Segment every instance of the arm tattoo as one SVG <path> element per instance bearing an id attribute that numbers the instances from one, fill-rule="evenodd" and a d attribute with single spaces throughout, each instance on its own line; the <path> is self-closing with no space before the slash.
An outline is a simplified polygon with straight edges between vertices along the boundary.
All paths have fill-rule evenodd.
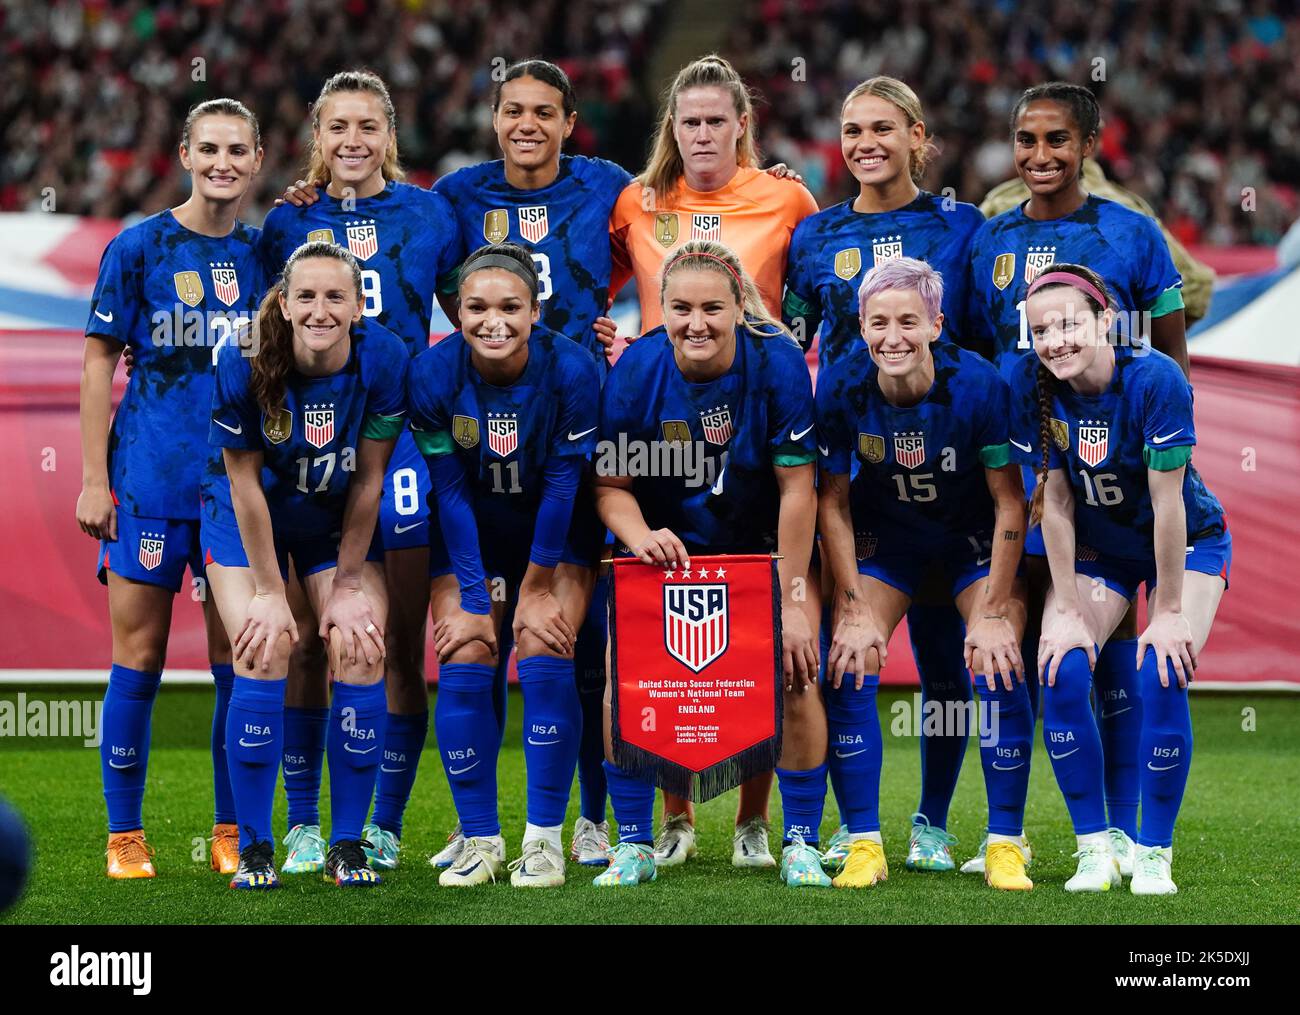
<path id="1" fill-rule="evenodd" d="M 1018 541 L 1021 537 L 1021 533 L 1019 531 L 1011 530 L 1004 530 L 1003 535 L 1003 540 L 1010 542 Z"/>

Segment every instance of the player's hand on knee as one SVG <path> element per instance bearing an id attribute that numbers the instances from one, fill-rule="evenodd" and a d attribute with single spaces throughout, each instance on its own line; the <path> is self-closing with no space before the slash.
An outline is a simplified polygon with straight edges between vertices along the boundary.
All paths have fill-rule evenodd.
<path id="1" fill-rule="evenodd" d="M 317 202 L 319 198 L 316 187 L 307 181 L 299 180 L 286 188 L 283 196 L 274 202 L 276 206 L 287 203 L 299 207 L 309 206 Z"/>
<path id="2" fill-rule="evenodd" d="M 439 619 L 435 626 L 435 649 L 440 664 L 448 661 L 458 650 L 475 641 L 482 642 L 494 657 L 498 653 L 497 636 L 490 612 L 485 614 L 469 613 L 456 604 L 447 615 Z"/>
<path id="3" fill-rule="evenodd" d="M 864 609 L 841 610 L 836 621 L 827 663 L 832 686 L 838 690 L 845 675 L 852 674 L 855 678 L 855 690 L 861 690 L 867 672 L 875 673 L 886 664 L 888 639 L 878 623 Z"/>
<path id="4" fill-rule="evenodd" d="M 617 336 L 617 324 L 613 319 L 607 316 L 600 316 L 594 322 L 593 327 L 597 340 L 607 356 L 611 351 Z M 630 335 L 628 341 L 632 341 Z"/>
<path id="5" fill-rule="evenodd" d="M 783 668 L 786 690 L 803 690 L 810 686 L 816 687 L 818 663 L 816 643 L 806 615 L 797 605 L 786 605 L 782 610 Z"/>
<path id="6" fill-rule="evenodd" d="M 988 689 L 992 691 L 997 689 L 997 678 L 1001 678 L 1002 685 L 1006 691 L 1013 691 L 1015 678 L 1023 679 L 1023 670 L 1018 641 L 1013 627 L 1007 618 L 1000 616 L 982 616 L 972 624 L 964 641 L 964 655 L 966 668 L 975 676 L 983 675 Z"/>
<path id="7" fill-rule="evenodd" d="M 333 584 L 320 618 L 318 633 L 324 639 L 329 639 L 332 628 L 340 633 L 344 656 L 351 665 L 355 666 L 359 654 L 363 656 L 369 666 L 374 667 L 385 655 L 384 629 L 376 618 L 369 599 L 361 588 Z"/>
<path id="8" fill-rule="evenodd" d="M 80 493 L 76 507 L 76 516 L 80 529 L 93 538 L 113 541 L 117 539 L 116 511 L 111 492 L 107 486 L 86 486 Z"/>
<path id="9" fill-rule="evenodd" d="M 658 566 L 681 567 L 690 567 L 689 555 L 683 543 L 670 529 L 663 528 L 650 532 L 637 547 L 632 548 L 633 553 L 645 563 Z"/>
<path id="10" fill-rule="evenodd" d="M 263 672 L 269 672 L 281 637 L 288 636 L 291 645 L 299 640 L 297 624 L 283 592 L 275 593 L 256 592 L 249 603 L 245 621 L 233 647 L 235 660 L 250 669 L 260 666 Z M 259 665 L 257 648 L 264 645 Z"/>
<path id="11" fill-rule="evenodd" d="M 1077 609 L 1059 608 L 1054 611 L 1049 608 L 1044 610 L 1042 635 L 1039 642 L 1038 659 L 1039 683 L 1054 687 L 1060 664 L 1068 652 L 1076 648 L 1084 651 L 1088 659 L 1090 672 L 1095 669 L 1096 657 L 1096 646 L 1081 613 Z"/>
<path id="12" fill-rule="evenodd" d="M 1179 688 L 1185 688 L 1194 673 L 1197 663 L 1190 623 L 1182 612 L 1160 611 L 1151 616 L 1147 629 L 1138 637 L 1137 652 L 1137 664 L 1140 668 L 1145 651 L 1150 647 L 1156 654 L 1158 673 L 1162 687 L 1169 688 L 1168 666 L 1172 666 L 1177 676 Z"/>
<path id="13" fill-rule="evenodd" d="M 572 655 L 576 641 L 576 632 L 563 615 L 560 602 L 547 588 L 535 591 L 521 592 L 516 609 L 512 628 L 517 646 L 521 641 L 523 633 L 527 631 L 537 638 L 550 650 L 562 656 Z"/>

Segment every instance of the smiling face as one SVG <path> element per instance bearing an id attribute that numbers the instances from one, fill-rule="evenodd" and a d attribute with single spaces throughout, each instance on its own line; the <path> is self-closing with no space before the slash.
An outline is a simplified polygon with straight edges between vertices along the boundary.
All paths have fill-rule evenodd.
<path id="1" fill-rule="evenodd" d="M 900 176 L 910 177 L 911 154 L 925 143 L 925 126 L 920 121 L 909 127 L 905 113 L 891 102 L 878 96 L 863 94 L 844 105 L 841 122 L 841 143 L 843 157 L 850 171 L 859 184 L 876 187 L 885 187 Z"/>
<path id="2" fill-rule="evenodd" d="M 663 293 L 663 310 L 665 327 L 679 363 L 701 366 L 729 357 L 735 346 L 735 329 L 741 317 L 741 307 L 727 278 L 718 271 L 702 268 L 682 267 L 671 272 Z"/>
<path id="3" fill-rule="evenodd" d="M 569 137 L 576 121 L 576 112 L 564 115 L 563 94 L 555 87 L 525 74 L 502 84 L 499 104 L 493 115 L 493 124 L 500 147 L 507 162 L 524 171 L 532 171 L 558 161 L 563 141 Z"/>
<path id="4" fill-rule="evenodd" d="M 461 331 L 476 357 L 485 362 L 504 367 L 514 361 L 526 362 L 528 341 L 532 326 L 539 318 L 540 306 L 534 299 L 527 284 L 511 271 L 500 268 L 485 268 L 471 272 L 460 284 L 460 315 Z"/>
<path id="5" fill-rule="evenodd" d="M 700 86 L 683 90 L 677 97 L 673 126 L 674 133 L 687 177 L 718 177 L 733 173 L 737 165 L 737 143 L 748 128 L 748 115 L 738 113 L 729 91 L 719 86 Z"/>
<path id="6" fill-rule="evenodd" d="M 936 340 L 941 332 L 943 317 L 942 313 L 931 319 L 919 292 L 914 289 L 888 289 L 874 294 L 869 298 L 862 314 L 861 331 L 872 357 L 882 374 L 895 378 L 901 378 L 925 367 L 931 360 L 930 344 Z"/>
<path id="7" fill-rule="evenodd" d="M 361 308 L 352 273 L 345 262 L 333 257 L 309 257 L 296 263 L 286 281 L 287 292 L 281 292 L 279 298 L 280 310 L 293 327 L 295 355 L 299 359 L 318 358 L 349 336 L 350 325 L 361 318 Z"/>
<path id="8" fill-rule="evenodd" d="M 1097 364 L 1099 356 L 1106 356 L 1109 350 L 1109 332 L 1114 315 L 1109 309 L 1100 315 L 1080 290 L 1068 285 L 1054 286 L 1034 292 L 1026 301 L 1026 315 L 1036 354 L 1056 378 L 1063 381 L 1078 378 Z"/>
<path id="9" fill-rule="evenodd" d="M 315 140 L 330 174 L 332 185 L 352 188 L 360 196 L 371 196 L 384 188 L 382 169 L 385 157 L 393 137 L 383 103 L 378 96 L 370 92 L 338 92 L 327 97 L 320 110 L 319 120 L 314 132 Z"/>
<path id="10" fill-rule="evenodd" d="M 1068 107 L 1049 99 L 1040 99 L 1027 104 L 1017 119 L 1013 143 L 1013 154 L 1018 174 L 1036 197 L 1049 197 L 1077 184 L 1083 159 L 1094 154 L 1096 137 L 1084 138 Z"/>
<path id="11" fill-rule="evenodd" d="M 206 199 L 222 201 L 239 199 L 246 192 L 262 161 L 262 149 L 256 147 L 252 126 L 242 117 L 219 114 L 200 116 L 192 126 L 188 145 L 180 146 L 181 164 L 190 172 L 196 194 Z"/>

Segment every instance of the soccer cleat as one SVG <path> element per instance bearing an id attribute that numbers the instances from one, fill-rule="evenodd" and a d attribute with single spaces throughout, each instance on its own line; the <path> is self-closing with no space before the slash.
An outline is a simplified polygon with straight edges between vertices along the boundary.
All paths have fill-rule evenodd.
<path id="1" fill-rule="evenodd" d="M 1152 896 L 1177 894 L 1178 889 L 1171 876 L 1172 848 L 1135 846 L 1132 879 L 1130 883 L 1130 889 L 1133 895 Z"/>
<path id="2" fill-rule="evenodd" d="M 289 830 L 283 841 L 288 849 L 288 854 L 280 872 L 286 874 L 315 873 L 324 870 L 326 859 L 326 844 L 321 834 L 320 825 L 308 825 L 298 824 Z"/>
<path id="3" fill-rule="evenodd" d="M 791 843 L 783 848 L 780 869 L 781 880 L 789 887 L 831 887 L 832 883 L 831 878 L 822 870 L 822 856 L 814 847 L 807 845 L 804 839 L 796 833 L 791 839 Z"/>
<path id="4" fill-rule="evenodd" d="M 382 883 L 382 878 L 369 865 L 366 847 L 373 846 L 366 838 L 358 840 L 341 840 L 331 846 L 326 858 L 323 880 L 332 881 L 339 887 L 369 887 Z"/>
<path id="5" fill-rule="evenodd" d="M 915 871 L 952 871 L 955 866 L 949 847 L 958 841 L 956 837 L 939 828 L 932 826 L 924 814 L 916 813 L 912 815 L 913 824 L 909 842 L 909 850 L 904 864 L 907 869 Z"/>
<path id="6" fill-rule="evenodd" d="M 667 814 L 665 818 L 662 828 L 654 844 L 654 857 L 657 867 L 670 867 L 683 864 L 697 854 L 695 829 L 685 814 Z"/>
<path id="7" fill-rule="evenodd" d="M 651 846 L 641 843 L 621 842 L 610 849 L 608 868 L 593 879 L 593 885 L 599 887 L 633 887 L 643 882 L 653 881 L 657 878 L 656 852 Z"/>
<path id="8" fill-rule="evenodd" d="M 239 864 L 239 842 L 237 825 L 233 823 L 222 823 L 213 825 L 210 852 L 210 863 L 211 869 L 223 875 L 232 875 L 237 872 Z"/>
<path id="9" fill-rule="evenodd" d="M 843 868 L 850 844 L 850 835 L 847 825 L 841 824 L 838 829 L 828 841 L 826 850 L 822 854 L 822 861 L 823 869 L 833 876 L 839 873 Z"/>
<path id="10" fill-rule="evenodd" d="M 385 870 L 396 869 L 399 863 L 400 841 L 395 834 L 374 824 L 366 824 L 362 832 L 362 838 L 369 843 L 365 851 L 371 868 Z"/>
<path id="11" fill-rule="evenodd" d="M 888 878 L 888 866 L 882 844 L 870 839 L 865 838 L 852 841 L 842 870 L 831 882 L 835 888 L 859 888 L 870 887 Z"/>
<path id="12" fill-rule="evenodd" d="M 279 887 L 280 882 L 273 865 L 274 845 L 269 839 L 258 842 L 254 842 L 240 851 L 238 868 L 229 884 L 231 889 L 256 890 L 267 890 Z"/>
<path id="13" fill-rule="evenodd" d="M 737 826 L 733 838 L 732 866 L 742 868 L 772 868 L 778 865 L 770 850 L 768 840 L 769 822 L 757 815 Z"/>
<path id="14" fill-rule="evenodd" d="M 582 865 L 603 866 L 609 863 L 609 845 L 608 822 L 604 820 L 598 824 L 580 816 L 575 824 L 570 853 L 570 858 Z"/>
<path id="15" fill-rule="evenodd" d="M 443 886 L 470 887 L 495 881 L 505 861 L 505 841 L 500 835 L 467 838 L 455 862 L 439 876 L 439 884 Z"/>
<path id="16" fill-rule="evenodd" d="M 132 831 L 117 833 L 110 833 L 107 843 L 106 855 L 107 863 L 107 874 L 110 878 L 121 879 L 151 878 L 156 876 L 156 870 L 152 861 L 154 850 L 147 842 L 142 828 Z"/>
<path id="17" fill-rule="evenodd" d="M 515 887 L 537 888 L 561 887 L 565 881 L 564 856 L 545 840 L 537 839 L 523 843 L 523 854 L 508 865 L 511 875 L 511 885 Z"/>
<path id="18" fill-rule="evenodd" d="M 465 840 L 460 823 L 457 823 L 447 837 L 447 845 L 440 851 L 429 859 L 429 863 L 433 866 L 445 869 L 450 867 L 456 863 L 460 856 L 465 844 Z"/>
<path id="19" fill-rule="evenodd" d="M 1015 842 L 1002 842 L 988 843 L 986 851 L 986 867 L 985 880 L 989 886 L 1002 890 L 1031 890 L 1034 884 L 1025 873 L 1026 860 L 1021 847 Z"/>
<path id="20" fill-rule="evenodd" d="M 1134 871 L 1134 861 L 1136 849 L 1136 844 L 1124 831 L 1118 828 L 1113 827 L 1108 830 L 1110 837 L 1111 848 L 1118 864 L 1122 876 L 1132 878 Z"/>
<path id="21" fill-rule="evenodd" d="M 1122 884 L 1119 868 L 1108 841 L 1090 843 L 1072 855 L 1079 860 L 1075 875 L 1065 882 L 1064 888 L 1068 892 L 1077 893 L 1088 892 L 1092 893 L 1105 892 Z"/>
<path id="22" fill-rule="evenodd" d="M 962 864 L 960 868 L 960 873 L 967 874 L 975 873 L 980 874 L 985 874 L 985 856 L 988 843 L 988 835 L 987 830 L 981 841 L 977 854 Z M 1022 834 L 1019 841 L 1025 860 L 1026 866 L 1031 865 L 1033 861 L 1033 854 L 1031 846 L 1027 838 Z"/>

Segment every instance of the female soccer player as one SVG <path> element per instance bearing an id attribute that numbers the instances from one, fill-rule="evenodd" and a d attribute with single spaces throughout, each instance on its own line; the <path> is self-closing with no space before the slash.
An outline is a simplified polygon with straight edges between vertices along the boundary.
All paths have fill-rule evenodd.
<path id="1" fill-rule="evenodd" d="M 651 156 L 642 174 L 621 193 L 609 225 L 615 265 L 610 289 L 615 292 L 635 276 L 641 305 L 641 333 L 649 333 L 663 323 L 660 278 L 666 256 L 688 242 L 717 241 L 733 250 L 756 286 L 768 316 L 778 319 L 791 235 L 800 221 L 818 210 L 814 199 L 801 183 L 760 170 L 753 111 L 749 91 L 730 63 L 714 54 L 694 61 L 679 72 L 665 97 Z M 764 774 L 742 785 L 732 860 L 738 866 L 775 866 L 767 841 L 767 811 L 772 777 Z M 657 851 L 661 865 L 681 864 L 696 853 L 693 808 L 687 800 L 664 794 L 665 821 Z"/>
<path id="2" fill-rule="evenodd" d="M 192 194 L 181 206 L 159 213 L 121 232 L 104 252 L 88 322 L 81 390 L 83 486 L 75 511 L 80 528 L 100 543 L 99 580 L 107 585 L 113 634 L 113 663 L 104 703 L 101 761 L 109 824 L 106 873 L 113 878 L 153 877 L 156 871 L 143 829 L 142 808 L 149 751 L 151 713 L 165 659 L 173 601 L 188 563 L 195 582 L 204 580 L 199 538 L 199 489 L 206 452 L 206 410 L 210 401 L 215 348 L 254 313 L 264 285 L 256 253 L 258 231 L 237 221 L 239 203 L 263 161 L 257 120 L 245 106 L 231 99 L 213 99 L 191 108 L 182 130 L 178 157 L 192 180 Z M 223 743 L 233 675 L 229 646 L 213 606 L 205 597 L 204 610 L 216 697 L 212 727 L 215 809 L 210 865 L 223 873 L 233 873 L 238 863 L 237 832 Z M 135 351 L 135 369 L 110 427 L 112 376 L 124 347 Z"/>
<path id="3" fill-rule="evenodd" d="M 511 884 L 518 887 L 555 887 L 565 883 L 561 830 L 577 760 L 582 719 L 573 669 L 576 632 L 588 610 L 601 543 L 599 524 L 580 488 L 586 457 L 597 443 L 599 375 L 593 355 L 574 342 L 538 325 L 540 282 L 530 251 L 505 242 L 481 247 L 468 257 L 459 272 L 460 330 L 415 359 L 408 390 L 412 429 L 429 466 L 438 498 L 438 531 L 431 534 L 430 591 L 440 669 L 435 721 L 438 743 L 465 840 L 457 858 L 438 878 L 444 886 L 474 886 L 495 880 L 506 857 L 497 807 L 496 759 L 502 741 L 492 695 L 505 596 L 518 596 L 513 625 L 523 697 L 528 811 L 521 856 L 511 863 Z"/>
<path id="4" fill-rule="evenodd" d="M 816 852 L 826 785 L 826 717 L 816 686 L 815 630 L 819 613 L 817 576 L 809 574 L 816 510 L 814 483 L 815 427 L 811 385 L 798 345 L 766 307 L 735 253 L 717 242 L 695 241 L 685 244 L 665 261 L 660 289 L 664 324 L 629 347 L 611 372 L 603 392 L 601 437 L 610 447 L 688 438 L 706 463 L 704 484 L 687 476 L 644 477 L 627 474 L 622 466 L 597 472 L 596 503 L 601 519 L 625 548 L 646 563 L 689 568 L 692 554 L 779 552 L 785 680 L 783 753 L 777 769 L 786 826 L 780 876 L 790 886 L 829 885 Z M 654 878 L 657 864 L 652 842 L 653 785 L 615 766 L 610 752 L 606 769 L 620 840 L 596 885 L 627 886 Z M 680 424 L 670 436 L 665 420 Z M 704 417 L 717 424 L 705 430 Z M 765 853 L 766 834 L 758 834 Z"/>
<path id="5" fill-rule="evenodd" d="M 226 744 L 240 828 L 240 862 L 231 889 L 276 888 L 271 821 L 273 796 L 284 740 L 284 702 L 290 646 L 299 628 L 287 601 L 285 583 L 291 558 L 328 647 L 335 684 L 327 737 L 331 790 L 332 836 L 323 876 L 341 886 L 373 885 L 380 880 L 367 863 L 362 832 L 385 742 L 384 634 L 387 599 L 375 528 L 385 467 L 402 424 L 408 355 L 400 339 L 379 325 L 362 321 L 363 284 L 360 264 L 339 245 L 317 241 L 302 245 L 288 258 L 281 280 L 264 298 L 249 342 L 232 343 L 220 354 L 212 405 L 210 482 L 206 484 L 203 535 L 213 592 L 236 655 L 236 675 L 227 723 Z"/>
<path id="6" fill-rule="evenodd" d="M 1086 192 L 1082 176 L 1082 161 L 1096 150 L 1100 125 L 1100 110 L 1091 92 L 1078 85 L 1054 81 L 1025 90 L 1011 116 L 1013 155 L 1017 172 L 1031 192 L 1028 201 L 987 221 L 973 239 L 970 266 L 968 327 L 972 335 L 992 342 L 991 354 L 1005 376 L 1018 359 L 1033 351 L 1024 311 L 1027 288 L 1048 263 L 1066 261 L 1086 264 L 1103 277 L 1115 296 L 1114 315 L 1120 338 L 1130 344 L 1147 343 L 1175 359 L 1188 372 L 1181 281 L 1157 224 L 1147 216 Z M 1126 873 L 1131 868 L 1132 840 L 1137 831 L 1139 707 L 1115 707 L 1115 703 L 1138 699 L 1137 676 L 1132 664 L 1136 651 L 1136 614 L 1131 612 L 1098 660 L 1099 716 L 1107 760 L 1107 802 L 1116 848 Z M 1025 539 L 1029 613 L 1023 652 L 1028 663 L 1036 652 L 1042 604 L 1049 578 L 1041 534 L 1035 526 Z M 1026 472 L 1026 490 L 1032 490 L 1033 476 Z"/>
<path id="7" fill-rule="evenodd" d="M 965 338 L 965 281 L 972 237 L 984 220 L 978 209 L 919 189 L 933 150 L 920 101 L 909 85 L 892 77 L 876 77 L 860 83 L 845 98 L 841 112 L 841 144 L 844 161 L 859 187 L 857 196 L 804 219 L 793 232 L 782 313 L 787 325 L 809 345 L 820 327 L 818 362 L 823 370 L 861 348 L 858 291 L 864 273 L 892 258 L 907 256 L 928 262 L 943 278 L 943 336 L 961 343 Z M 961 616 L 951 602 L 949 576 L 933 573 L 920 583 L 908 612 L 908 626 L 925 702 L 953 703 L 970 703 L 972 687 L 961 662 L 964 633 Z M 966 750 L 965 727 L 959 731 L 947 729 L 920 738 L 922 786 L 905 865 L 912 870 L 952 870 L 955 865 L 949 847 L 954 840 L 946 833 L 948 812 Z M 825 850 L 832 867 L 844 859 L 849 837 L 843 824 Z M 834 599 L 826 588 L 822 627 L 823 677 L 832 624 L 828 612 Z"/>
<path id="8" fill-rule="evenodd" d="M 1108 642 L 1142 583 L 1146 582 L 1150 622 L 1136 643 L 1141 721 L 1138 752 L 1142 809 L 1130 891 L 1139 896 L 1176 893 L 1171 874 L 1173 830 L 1191 763 L 1192 733 L 1187 689 L 1228 581 L 1232 546 L 1221 505 L 1205 486 L 1190 461 L 1196 440 L 1190 386 L 1175 360 L 1158 351 L 1108 340 L 1118 304 L 1099 272 L 1072 263 L 1049 265 L 1028 288 L 1026 315 L 1036 355 L 1016 362 L 1011 379 L 1015 442 L 1021 460 L 1038 471 L 1030 518 L 1041 523 L 1053 580 L 1044 611 L 1038 667 L 1044 690 L 1044 738 L 1078 838 L 1078 870 L 1065 884 L 1067 892 L 1105 891 L 1122 883 L 1111 842 L 1104 793 L 1102 743 L 1089 701 L 1096 651 Z"/>
<path id="9" fill-rule="evenodd" d="M 344 244 L 361 264 L 364 314 L 400 336 L 412 357 L 428 346 L 431 310 L 440 279 L 459 263 L 461 246 L 453 210 L 445 198 L 401 181 L 395 110 L 384 81 L 370 72 L 346 71 L 328 78 L 311 109 L 312 136 L 306 185 L 324 189 L 323 196 L 294 187 L 286 196 L 305 203 L 279 205 L 267 215 L 262 238 L 263 259 L 269 277 L 274 277 L 292 251 L 305 241 L 321 239 Z M 408 433 L 399 438 L 386 474 L 380 519 L 391 612 L 387 628 L 388 729 L 371 822 L 365 829 L 374 866 L 389 870 L 398 865 L 403 816 L 428 730 L 428 697 L 424 677 L 425 620 L 427 611 L 428 479 L 426 467 Z M 285 732 L 285 782 L 289 805 L 286 872 L 319 870 L 324 858 L 319 829 L 318 802 L 328 693 L 320 655 L 294 655 Z"/>

